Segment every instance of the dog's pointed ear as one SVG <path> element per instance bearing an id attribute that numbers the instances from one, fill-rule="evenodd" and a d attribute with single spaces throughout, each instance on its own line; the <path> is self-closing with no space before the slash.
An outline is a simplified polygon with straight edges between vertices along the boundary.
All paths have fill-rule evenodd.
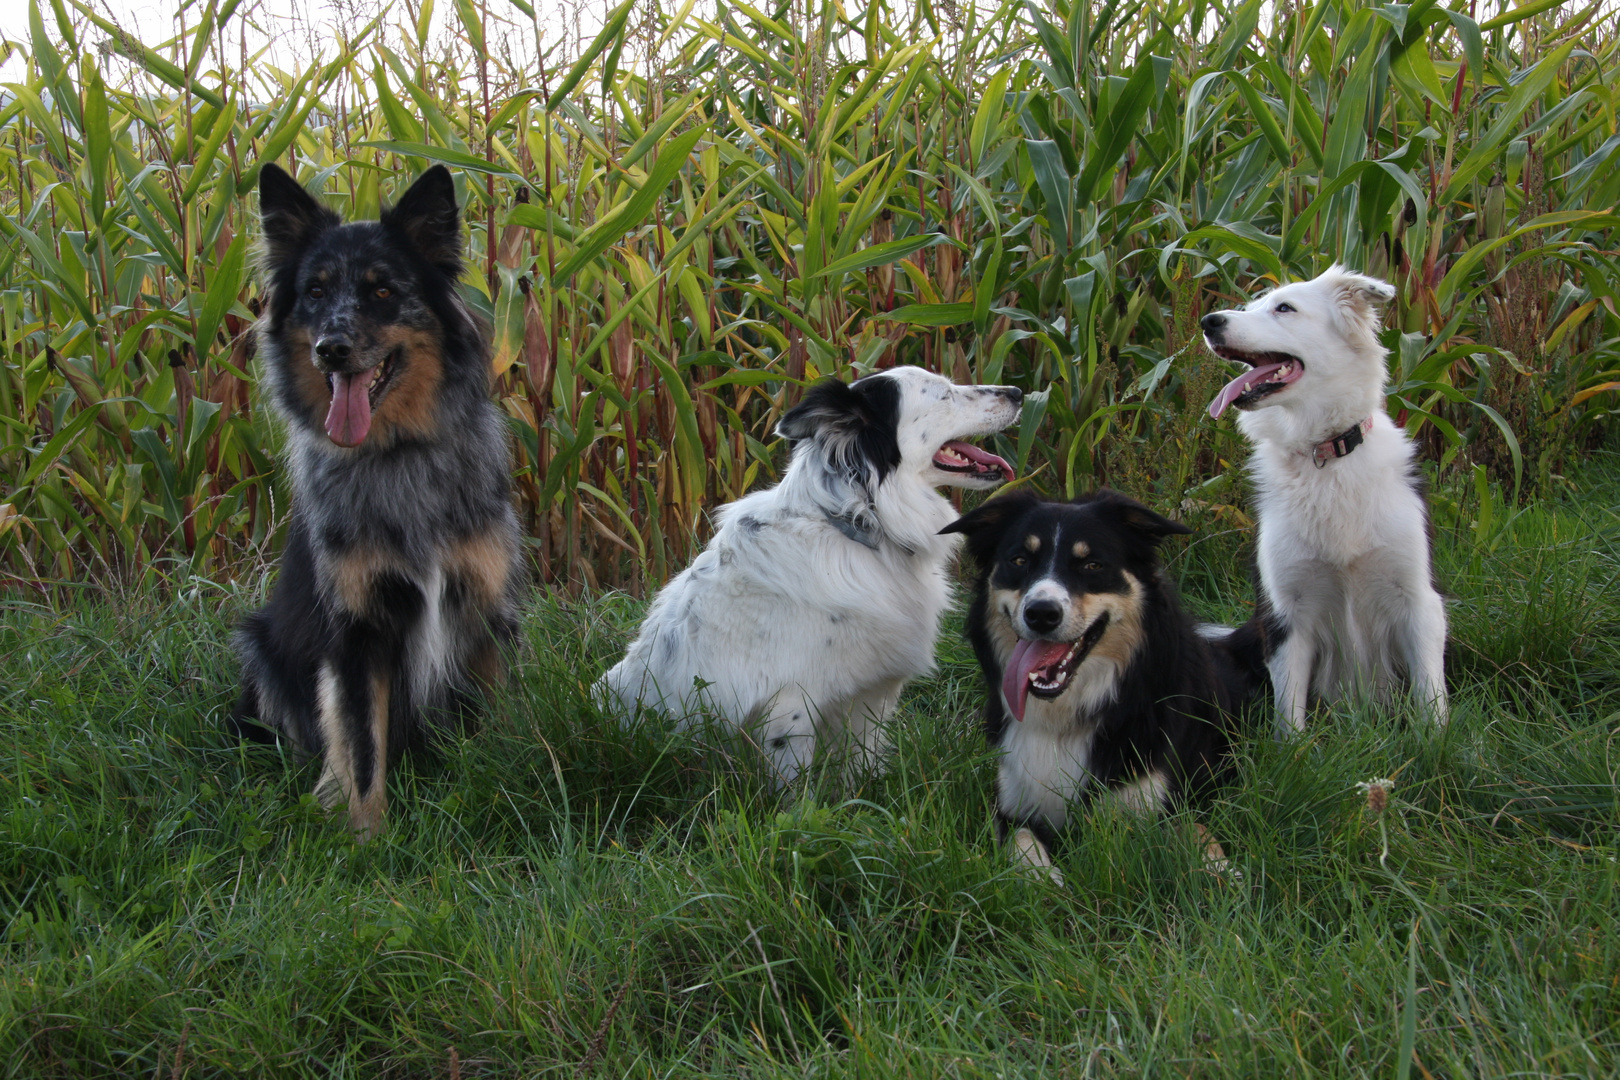
<path id="1" fill-rule="evenodd" d="M 964 536 L 970 557 L 982 568 L 986 568 L 1010 525 L 1022 517 L 1042 501 L 1039 496 L 1025 489 L 1017 489 L 995 496 L 938 531 L 941 535 L 960 534 Z"/>
<path id="2" fill-rule="evenodd" d="M 381 215 L 381 224 L 403 234 L 422 256 L 453 280 L 461 276 L 463 244 L 460 216 L 452 176 L 444 165 L 435 165 L 422 174 L 393 206 Z"/>
<path id="3" fill-rule="evenodd" d="M 287 172 L 273 163 L 262 164 L 259 175 L 260 213 L 266 258 L 270 267 L 280 267 L 294 260 L 319 236 L 340 223 L 338 216 L 323 206 Z"/>
<path id="4" fill-rule="evenodd" d="M 864 403 L 850 385 L 830 377 L 810 388 L 798 404 L 782 415 L 775 431 L 780 436 L 794 442 L 814 437 L 818 434 L 857 429 L 863 421 Z"/>
<path id="5" fill-rule="evenodd" d="M 1156 546 L 1171 535 L 1191 535 L 1194 530 L 1183 523 L 1164 517 L 1139 502 L 1115 490 L 1103 488 L 1087 496 L 1077 499 L 1077 503 L 1089 504 L 1138 534 L 1150 544 Z"/>
<path id="6" fill-rule="evenodd" d="M 1384 306 L 1396 299 L 1397 289 L 1388 282 L 1366 275 L 1350 271 L 1336 264 L 1323 274 L 1333 282 L 1335 299 L 1341 311 L 1352 325 L 1365 327 L 1375 334 L 1381 321 Z"/>

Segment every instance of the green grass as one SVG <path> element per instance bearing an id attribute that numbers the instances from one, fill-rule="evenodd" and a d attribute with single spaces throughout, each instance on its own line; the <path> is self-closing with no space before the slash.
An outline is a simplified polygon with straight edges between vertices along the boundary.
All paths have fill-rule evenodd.
<path id="1" fill-rule="evenodd" d="M 1620 1066 L 1620 878 L 1615 738 L 1620 717 L 1620 467 L 1602 455 L 1563 497 L 1482 529 L 1472 489 L 1440 492 L 1439 566 L 1452 602 L 1455 721 L 1441 738 L 1369 709 L 1321 717 L 1301 744 L 1256 737 L 1241 746 L 1241 780 L 1204 816 L 1244 873 L 1241 882 L 1201 873 L 1187 821 L 1091 820 L 1060 861 L 1069 884 L 1061 890 L 1010 870 L 986 822 L 993 765 L 977 732 L 978 676 L 954 623 L 943 641 L 939 674 L 909 691 L 898 717 L 894 768 L 847 800 L 815 789 L 785 808 L 752 758 L 708 737 L 621 732 L 590 709 L 586 687 L 633 628 L 640 604 L 622 597 L 534 604 L 512 684 L 478 735 L 395 773 L 389 832 L 360 848 L 308 798 L 315 768 L 227 741 L 218 723 L 233 694 L 227 625 L 252 597 L 201 583 L 173 598 L 104 598 L 55 612 L 12 599 L 0 616 L 0 949 L 0 1073 L 10 1076 L 291 1074 L 316 1076 L 683 1075 L 1424 1076 L 1613 1075 Z M 1177 557 L 1190 603 L 1206 615 L 1238 618 L 1247 589 L 1242 534 L 1212 535 Z M 1390 809 L 1373 814 L 1356 783 L 1393 776 Z"/>

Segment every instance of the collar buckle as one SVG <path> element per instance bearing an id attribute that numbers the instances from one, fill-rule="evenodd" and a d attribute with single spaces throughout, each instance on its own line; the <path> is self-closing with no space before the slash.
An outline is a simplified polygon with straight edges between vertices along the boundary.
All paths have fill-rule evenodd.
<path id="1" fill-rule="evenodd" d="M 1347 456 L 1363 443 L 1373 429 L 1373 419 L 1370 415 L 1345 431 L 1315 446 L 1312 452 L 1313 463 L 1318 470 L 1324 467 L 1330 458 L 1342 458 Z"/>

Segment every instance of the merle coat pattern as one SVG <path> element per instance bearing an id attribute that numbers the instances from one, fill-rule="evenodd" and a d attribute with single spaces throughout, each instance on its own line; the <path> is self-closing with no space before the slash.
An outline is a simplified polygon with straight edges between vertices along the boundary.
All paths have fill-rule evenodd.
<path id="1" fill-rule="evenodd" d="M 710 713 L 757 740 L 783 785 L 797 780 L 822 744 L 850 751 L 849 764 L 877 763 L 886 749 L 885 723 L 907 681 L 932 669 L 940 620 L 952 602 L 949 569 L 958 538 L 939 533 L 956 515 L 938 487 L 993 488 L 1011 475 L 1009 463 L 962 440 L 999 431 L 1019 416 L 1022 394 L 1014 387 L 961 386 L 921 368 L 900 366 L 854 381 L 823 380 L 781 418 L 777 432 L 793 443 L 792 459 L 780 483 L 716 511 L 716 532 L 702 553 L 660 591 L 625 656 L 596 685 L 606 708 L 627 720 L 648 707 L 683 725 Z"/>
<path id="2" fill-rule="evenodd" d="M 258 329 L 264 383 L 286 428 L 293 503 L 288 539 L 271 601 L 245 618 L 235 637 L 244 689 L 235 715 L 240 732 L 255 735 L 254 719 L 325 764 L 315 792 L 325 806 L 347 805 L 350 824 L 362 839 L 375 834 L 385 822 L 387 763 L 435 728 L 458 724 L 483 687 L 502 677 L 501 645 L 513 633 L 519 594 L 519 531 L 509 497 L 509 455 L 503 422 L 489 399 L 489 361 L 484 334 L 457 294 L 463 236 L 451 176 L 442 166 L 429 169 L 379 221 L 343 224 L 276 165 L 266 164 L 259 179 L 269 302 Z"/>

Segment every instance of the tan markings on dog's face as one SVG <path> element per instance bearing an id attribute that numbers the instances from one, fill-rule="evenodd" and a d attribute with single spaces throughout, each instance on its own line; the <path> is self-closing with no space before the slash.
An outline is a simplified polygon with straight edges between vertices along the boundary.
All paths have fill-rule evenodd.
<path id="1" fill-rule="evenodd" d="M 1089 555 L 1091 550 L 1090 545 L 1084 541 L 1077 541 L 1072 548 L 1072 555 L 1076 558 L 1083 558 Z"/>
<path id="2" fill-rule="evenodd" d="M 1019 637 L 1014 627 L 1014 619 L 1022 598 L 1022 591 L 1014 589 L 991 589 L 989 595 L 987 627 L 999 661 L 1004 664 L 1008 661 Z"/>
<path id="3" fill-rule="evenodd" d="M 463 582 L 477 606 L 488 609 L 505 592 L 514 562 L 512 549 L 506 535 L 492 531 L 474 535 L 452 543 L 446 551 L 444 565 L 447 576 Z"/>
<path id="4" fill-rule="evenodd" d="M 330 407 L 332 392 L 325 374 L 314 366 L 312 343 L 308 330 L 302 327 L 289 327 L 284 334 L 287 370 L 291 372 L 296 399 L 317 425 L 321 424 Z"/>
<path id="5" fill-rule="evenodd" d="M 345 610 L 356 615 L 365 615 L 370 612 L 374 598 L 374 587 L 377 577 L 384 573 L 392 572 L 408 576 L 406 565 L 396 555 L 370 547 L 356 547 L 338 554 L 331 554 L 323 558 L 320 568 L 323 585 Z"/>
<path id="6" fill-rule="evenodd" d="M 428 438 L 436 432 L 438 395 L 444 372 L 441 338 L 431 332 L 404 326 L 392 326 L 377 334 L 377 348 L 385 355 L 399 349 L 398 367 L 373 414 L 373 431 L 366 441 L 385 445 L 400 437 Z"/>
<path id="7" fill-rule="evenodd" d="M 1102 593 L 1086 594 L 1078 600 L 1085 626 L 1089 626 L 1106 611 L 1110 620 L 1102 638 L 1087 657 L 1086 665 L 1098 660 L 1114 663 L 1121 672 L 1128 666 L 1145 639 L 1143 602 L 1145 593 L 1140 581 L 1128 572 L 1121 572 L 1130 588 L 1128 593 Z"/>
<path id="8" fill-rule="evenodd" d="M 1031 534 L 1025 538 L 1024 545 L 1025 549 L 1032 553 L 1039 551 L 1042 543 L 1041 538 L 1037 535 Z"/>

